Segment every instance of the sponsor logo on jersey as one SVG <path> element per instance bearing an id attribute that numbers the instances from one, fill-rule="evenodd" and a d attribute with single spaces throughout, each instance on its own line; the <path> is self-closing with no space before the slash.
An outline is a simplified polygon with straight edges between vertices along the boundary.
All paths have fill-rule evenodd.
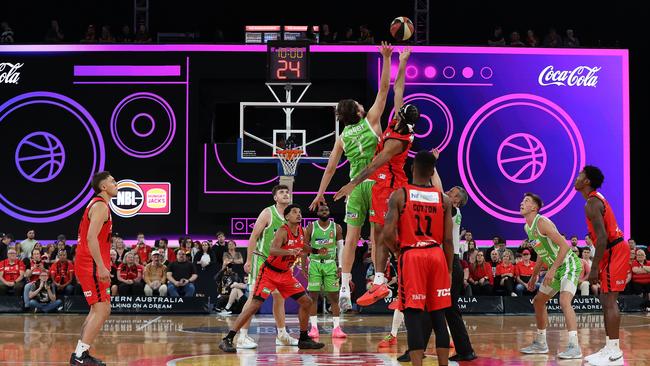
<path id="1" fill-rule="evenodd" d="M 346 215 L 347 218 L 350 219 L 356 219 L 358 218 L 358 214 L 354 212 L 347 212 Z M 372 211 L 371 210 L 371 215 L 375 214 Z"/>
<path id="2" fill-rule="evenodd" d="M 616 285 L 622 285 L 626 283 L 626 280 L 617 280 L 616 283 Z"/>
<path id="3" fill-rule="evenodd" d="M 437 293 L 438 297 L 445 297 L 450 296 L 450 288 L 446 288 L 444 289 L 437 289 Z"/>
<path id="4" fill-rule="evenodd" d="M 440 196 L 438 192 L 434 192 L 414 190 L 409 190 L 410 198 L 411 201 L 430 203 L 440 203 Z"/>
<path id="5" fill-rule="evenodd" d="M 412 300 L 426 300 L 426 294 L 412 294 L 411 296 Z"/>
<path id="6" fill-rule="evenodd" d="M 271 290 L 265 287 L 264 287 L 262 291 L 262 292 L 266 294 L 270 294 L 271 292 Z"/>
<path id="7" fill-rule="evenodd" d="M 171 183 L 148 183 L 138 182 L 131 180 L 122 180 L 117 183 L 118 192 L 117 196 L 111 199 L 109 203 L 112 211 L 118 216 L 127 218 L 137 215 L 169 215 L 171 211 Z"/>
<path id="8" fill-rule="evenodd" d="M 92 291 L 84 291 L 83 293 L 85 297 L 91 297 L 92 295 Z"/>
<path id="9" fill-rule="evenodd" d="M 320 246 L 324 246 L 329 244 L 331 243 L 331 239 L 317 239 L 315 242 L 316 244 Z"/>

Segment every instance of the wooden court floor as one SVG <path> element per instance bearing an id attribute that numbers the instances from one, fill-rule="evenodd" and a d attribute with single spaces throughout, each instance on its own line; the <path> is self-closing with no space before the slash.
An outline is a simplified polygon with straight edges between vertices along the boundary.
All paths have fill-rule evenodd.
<path id="1" fill-rule="evenodd" d="M 257 316 L 251 328 L 252 337 L 259 340 L 259 349 L 240 351 L 235 355 L 224 355 L 218 348 L 218 342 L 235 318 L 212 315 L 191 316 L 115 315 L 107 323 L 92 353 L 112 365 L 225 365 L 249 366 L 258 365 L 399 365 L 395 358 L 405 350 L 405 331 L 401 329 L 398 346 L 378 351 L 376 345 L 390 328 L 391 316 L 346 315 L 341 325 L 349 337 L 342 341 L 333 340 L 328 334 L 331 329 L 329 318 L 319 317 L 322 322 L 320 341 L 326 343 L 326 348 L 316 351 L 301 351 L 294 347 L 276 347 L 274 343 L 275 331 L 273 318 L 268 316 Z M 63 315 L 1 314 L 0 319 L 0 365 L 65 365 L 78 340 L 78 332 L 85 316 L 67 314 Z M 473 362 L 460 364 L 480 366 L 487 365 L 582 365 L 580 360 L 558 361 L 555 355 L 559 347 L 565 345 L 567 336 L 563 329 L 563 316 L 551 315 L 548 333 L 550 354 L 526 356 L 519 354 L 518 349 L 528 344 L 532 339 L 535 328 L 533 316 L 482 316 L 465 316 L 468 330 L 479 358 Z M 621 329 L 621 347 L 625 353 L 626 365 L 650 365 L 650 317 L 644 313 L 623 314 Z M 603 346 L 605 335 L 601 314 L 579 314 L 579 339 L 584 355 L 590 354 Z M 292 335 L 296 336 L 298 331 L 297 317 L 290 315 L 286 322 Z M 438 365 L 431 347 L 424 365 Z"/>

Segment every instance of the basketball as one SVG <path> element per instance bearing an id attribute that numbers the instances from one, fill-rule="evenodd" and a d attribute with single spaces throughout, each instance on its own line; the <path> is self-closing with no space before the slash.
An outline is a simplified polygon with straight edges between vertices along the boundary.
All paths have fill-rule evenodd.
<path id="1" fill-rule="evenodd" d="M 402 16 L 396 18 L 391 22 L 390 31 L 391 35 L 398 41 L 406 41 L 411 37 L 414 32 L 414 27 L 412 21 L 406 17 Z"/>

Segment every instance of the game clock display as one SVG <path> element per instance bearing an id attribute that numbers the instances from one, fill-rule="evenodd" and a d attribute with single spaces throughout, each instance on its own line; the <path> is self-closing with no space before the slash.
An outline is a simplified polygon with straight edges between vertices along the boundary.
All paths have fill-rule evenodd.
<path id="1" fill-rule="evenodd" d="M 268 58 L 268 62 L 267 66 L 268 72 L 268 81 L 275 82 L 309 81 L 309 45 L 304 43 L 283 42 L 279 43 L 273 42 L 269 42 L 267 50 Z"/>

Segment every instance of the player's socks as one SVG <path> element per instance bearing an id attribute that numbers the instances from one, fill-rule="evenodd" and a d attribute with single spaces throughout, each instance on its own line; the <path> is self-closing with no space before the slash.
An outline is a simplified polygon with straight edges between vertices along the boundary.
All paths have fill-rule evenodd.
<path id="1" fill-rule="evenodd" d="M 79 339 L 75 350 L 75 355 L 78 357 L 82 357 L 82 354 L 90 349 L 90 345 L 84 343 L 80 340 Z"/>

